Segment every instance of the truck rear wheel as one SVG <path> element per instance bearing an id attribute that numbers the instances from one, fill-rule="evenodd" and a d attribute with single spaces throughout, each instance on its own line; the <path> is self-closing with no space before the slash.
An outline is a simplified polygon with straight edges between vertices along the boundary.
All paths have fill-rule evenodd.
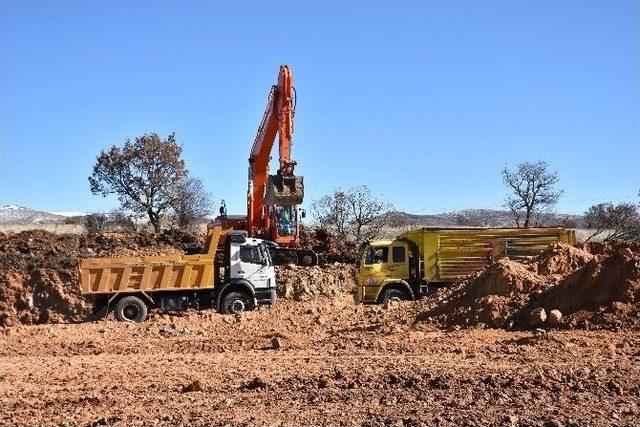
<path id="1" fill-rule="evenodd" d="M 247 311 L 253 310 L 253 301 L 250 295 L 244 292 L 232 291 L 225 295 L 222 301 L 220 309 L 221 313 L 226 314 L 235 314 Z"/>
<path id="2" fill-rule="evenodd" d="M 143 300 L 135 296 L 126 296 L 118 301 L 114 309 L 114 315 L 118 321 L 139 323 L 144 321 L 147 317 L 148 313 L 148 309 Z"/>
<path id="3" fill-rule="evenodd" d="M 410 298 L 405 291 L 397 288 L 391 288 L 385 290 L 382 294 L 380 300 L 381 304 L 385 305 L 394 300 L 403 301 L 409 300 Z"/>

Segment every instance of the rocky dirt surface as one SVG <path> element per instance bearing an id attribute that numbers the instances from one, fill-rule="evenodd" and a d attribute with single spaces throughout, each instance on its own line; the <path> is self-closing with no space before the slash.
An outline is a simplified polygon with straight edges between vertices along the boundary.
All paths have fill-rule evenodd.
<path id="1" fill-rule="evenodd" d="M 71 425 L 75 426 L 190 425 L 333 425 L 400 426 L 519 425 L 523 426 L 614 425 L 624 426 L 640 424 L 640 337 L 635 332 L 583 331 L 523 332 L 473 329 L 446 331 L 415 320 L 421 305 L 411 302 L 392 304 L 387 308 L 355 305 L 346 295 L 305 302 L 282 301 L 271 310 L 264 309 L 237 317 L 223 316 L 211 311 L 190 312 L 182 316 L 154 315 L 144 324 L 124 324 L 109 320 L 94 323 L 17 326 L 2 329 L 1 425 Z"/>
<path id="2" fill-rule="evenodd" d="M 503 425 L 507 426 L 640 425 L 640 356 L 639 315 L 640 251 L 631 245 L 554 246 L 537 258 L 521 262 L 501 259 L 470 278 L 418 302 L 393 302 L 386 307 L 357 305 L 353 301 L 354 267 L 336 262 L 313 268 L 277 267 L 280 299 L 275 307 L 235 316 L 222 316 L 211 310 L 170 315 L 153 313 L 144 324 L 122 324 L 111 319 L 87 323 L 89 308 L 78 293 L 75 265 L 76 257 L 195 252 L 202 243 L 182 235 L 154 238 L 142 235 L 70 236 L 30 232 L 0 236 L 0 330 L 2 341 L 0 425 L 130 426 L 135 425 L 217 425 L 240 426 L 267 425 L 442 426 Z M 329 239 L 324 241 L 336 260 L 340 251 Z"/>
<path id="3" fill-rule="evenodd" d="M 537 257 L 519 262 L 504 258 L 489 265 L 481 271 L 446 289 L 442 289 L 428 301 L 418 320 L 445 327 L 484 327 L 513 329 L 550 328 L 636 330 L 640 329 L 640 252 L 636 246 L 627 244 L 605 245 L 589 245 L 581 248 L 557 243 Z"/>
<path id="4" fill-rule="evenodd" d="M 354 293 L 356 289 L 356 270 L 354 266 L 336 262 L 332 264 L 326 264 L 322 266 L 304 267 L 294 265 L 276 266 L 277 293 L 279 297 L 291 299 L 298 301 L 307 301 L 315 299 L 322 296 L 333 297 L 346 293 Z"/>

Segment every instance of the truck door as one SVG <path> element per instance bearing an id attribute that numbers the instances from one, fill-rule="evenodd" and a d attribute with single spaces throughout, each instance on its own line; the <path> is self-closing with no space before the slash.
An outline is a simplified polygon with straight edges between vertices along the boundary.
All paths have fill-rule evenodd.
<path id="1" fill-rule="evenodd" d="M 408 258 L 408 252 L 407 247 L 404 243 L 400 244 L 394 243 L 391 249 L 389 271 L 389 276 L 394 278 L 403 279 L 409 279 Z"/>
<path id="2" fill-rule="evenodd" d="M 269 276 L 268 271 L 268 259 L 263 246 L 258 244 L 243 244 L 238 247 L 235 256 L 232 255 L 231 274 L 231 278 L 244 279 L 248 281 L 256 288 L 264 288 L 268 287 L 268 280 Z"/>

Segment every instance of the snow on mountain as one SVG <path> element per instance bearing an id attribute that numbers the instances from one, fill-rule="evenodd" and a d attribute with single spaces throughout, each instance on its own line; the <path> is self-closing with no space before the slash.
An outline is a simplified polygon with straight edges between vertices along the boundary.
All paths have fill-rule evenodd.
<path id="1" fill-rule="evenodd" d="M 48 212 L 54 215 L 66 217 L 86 216 L 87 214 L 86 212 L 68 211 L 56 211 L 52 212 Z"/>
<path id="2" fill-rule="evenodd" d="M 0 208 L 0 224 L 10 224 L 25 225 L 32 224 L 55 223 L 59 223 L 63 221 L 65 217 L 61 215 L 57 215 L 49 212 L 41 211 L 15 205 L 6 205 L 1 207 Z"/>

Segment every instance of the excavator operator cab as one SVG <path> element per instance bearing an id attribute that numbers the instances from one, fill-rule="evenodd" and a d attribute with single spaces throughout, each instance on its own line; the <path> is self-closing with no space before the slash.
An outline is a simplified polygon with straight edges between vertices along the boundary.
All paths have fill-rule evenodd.
<path id="1" fill-rule="evenodd" d="M 296 205 L 275 205 L 272 211 L 273 225 L 276 227 L 278 236 L 287 237 L 297 237 L 298 215 L 298 210 Z"/>

